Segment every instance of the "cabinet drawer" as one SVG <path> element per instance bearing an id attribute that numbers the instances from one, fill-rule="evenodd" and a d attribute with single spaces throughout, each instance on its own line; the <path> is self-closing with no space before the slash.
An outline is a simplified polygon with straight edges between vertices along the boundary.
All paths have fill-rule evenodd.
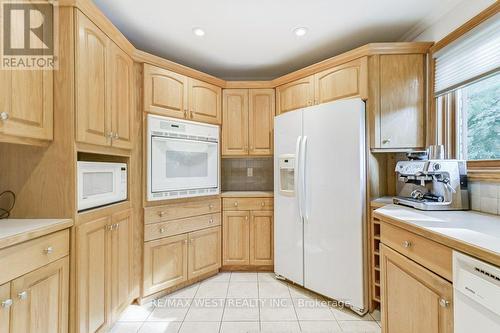
<path id="1" fill-rule="evenodd" d="M 273 210 L 274 200 L 273 198 L 223 198 L 223 209 L 230 211 L 259 211 Z"/>
<path id="2" fill-rule="evenodd" d="M 413 233 L 386 223 L 382 223 L 381 228 L 381 237 L 382 243 L 387 245 L 402 254 L 450 281 L 452 281 L 452 250 L 445 246 L 423 237 Z"/>
<path id="3" fill-rule="evenodd" d="M 148 224 L 173 220 L 207 214 L 221 212 L 221 200 L 217 197 L 216 199 L 212 199 L 200 201 L 186 202 L 178 203 L 155 207 L 145 208 L 145 224 Z"/>
<path id="4" fill-rule="evenodd" d="M 211 214 L 188 218 L 146 225 L 145 230 L 145 241 L 148 241 L 198 230 L 210 227 L 221 225 L 221 217 L 219 212 L 215 214 Z"/>
<path id="5" fill-rule="evenodd" d="M 16 245 L 0 250 L 0 267 L 3 267 L 0 271 L 0 284 L 7 282 L 39 268 L 63 257 L 69 255 L 69 230 L 64 230 Z"/>

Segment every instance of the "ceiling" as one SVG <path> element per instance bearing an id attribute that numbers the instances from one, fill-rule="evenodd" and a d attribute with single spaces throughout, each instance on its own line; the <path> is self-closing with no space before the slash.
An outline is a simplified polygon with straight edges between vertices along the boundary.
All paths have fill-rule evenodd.
<path id="1" fill-rule="evenodd" d="M 93 0 L 105 14 L 138 49 L 154 54 L 227 80 L 265 80 L 274 78 L 370 42 L 382 42 L 397 41 L 435 12 L 450 10 L 459 0 L 247 0 L 141 0 Z M 298 38 L 292 31 L 298 27 L 308 27 L 308 34 Z M 192 30 L 200 26 L 207 34 L 203 37 L 195 37 Z"/>

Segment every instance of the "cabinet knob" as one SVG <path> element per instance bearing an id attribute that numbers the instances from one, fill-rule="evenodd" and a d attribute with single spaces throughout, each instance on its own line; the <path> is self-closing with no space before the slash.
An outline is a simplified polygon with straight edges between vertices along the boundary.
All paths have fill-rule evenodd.
<path id="1" fill-rule="evenodd" d="M 119 229 L 120 224 L 119 223 L 115 223 L 117 224 L 114 224 L 114 228 L 117 229 Z"/>
<path id="2" fill-rule="evenodd" d="M 12 299 L 7 299 L 1 302 L 1 307 L 4 308 L 10 308 L 8 307 L 12 306 L 13 302 Z"/>
<path id="3" fill-rule="evenodd" d="M 188 118 L 188 111 L 186 108 L 184 111 L 184 117 L 187 118 Z"/>
<path id="4" fill-rule="evenodd" d="M 3 121 L 7 121 L 9 118 L 9 113 L 7 112 L 0 112 L 0 120 Z"/>
<path id="5" fill-rule="evenodd" d="M 446 308 L 450 305 L 450 301 L 447 300 L 443 298 L 442 297 L 439 301 L 440 306 L 444 308 Z"/>
<path id="6" fill-rule="evenodd" d="M 262 202 L 261 205 L 263 208 L 265 206 L 265 202 Z"/>
<path id="7" fill-rule="evenodd" d="M 410 248 L 412 245 L 411 241 L 405 240 L 402 244 L 403 247 L 406 248 Z"/>
<path id="8" fill-rule="evenodd" d="M 248 216 L 245 216 L 245 220 L 248 221 Z"/>
<path id="9" fill-rule="evenodd" d="M 166 231 L 165 228 L 160 228 L 159 231 L 160 233 L 164 233 Z"/>
<path id="10" fill-rule="evenodd" d="M 384 144 L 387 144 L 391 142 L 391 139 L 389 138 L 385 139 L 381 142 Z"/>
<path id="11" fill-rule="evenodd" d="M 214 221 L 212 218 L 209 220 L 209 224 L 212 224 Z"/>
<path id="12" fill-rule="evenodd" d="M 113 139 L 118 139 L 119 137 L 118 133 L 113 133 Z"/>
<path id="13" fill-rule="evenodd" d="M 165 212 L 161 211 L 157 213 L 159 214 L 158 215 L 161 217 L 163 217 L 165 214 Z"/>
<path id="14" fill-rule="evenodd" d="M 187 244 L 188 241 L 186 240 L 182 241 L 185 243 L 183 244 Z"/>
<path id="15" fill-rule="evenodd" d="M 213 209 L 214 207 L 214 205 L 213 204 L 209 204 L 209 209 Z"/>
<path id="16" fill-rule="evenodd" d="M 52 246 L 47 247 L 45 250 L 44 248 L 44 253 L 48 255 L 53 253 L 53 249 L 54 250 Z"/>
<path id="17" fill-rule="evenodd" d="M 194 112 L 192 109 L 190 112 L 190 118 L 193 118 Z"/>
<path id="18" fill-rule="evenodd" d="M 27 291 L 23 291 L 23 292 L 18 293 L 18 298 L 21 300 L 26 300 L 28 298 L 28 294 Z"/>
<path id="19" fill-rule="evenodd" d="M 238 202 L 235 202 L 234 205 L 236 208 L 238 206 Z"/>

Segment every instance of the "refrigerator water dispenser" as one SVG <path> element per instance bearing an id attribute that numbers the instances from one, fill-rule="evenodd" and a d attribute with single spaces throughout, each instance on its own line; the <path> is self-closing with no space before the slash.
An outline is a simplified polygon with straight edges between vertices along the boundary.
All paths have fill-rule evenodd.
<path id="1" fill-rule="evenodd" d="M 280 183 L 280 193 L 284 195 L 293 196 L 295 189 L 295 155 L 281 155 L 279 158 Z"/>

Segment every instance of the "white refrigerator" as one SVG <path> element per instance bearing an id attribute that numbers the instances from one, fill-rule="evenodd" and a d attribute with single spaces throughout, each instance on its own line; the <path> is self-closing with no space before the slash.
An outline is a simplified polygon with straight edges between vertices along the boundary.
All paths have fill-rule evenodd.
<path id="1" fill-rule="evenodd" d="M 274 183 L 275 193 L 275 273 L 308 289 L 338 301 L 343 301 L 356 311 L 364 314 L 367 310 L 365 293 L 364 268 L 364 236 L 366 176 L 365 164 L 365 103 L 360 99 L 350 99 L 320 105 L 285 113 L 275 118 L 275 179 Z"/>

